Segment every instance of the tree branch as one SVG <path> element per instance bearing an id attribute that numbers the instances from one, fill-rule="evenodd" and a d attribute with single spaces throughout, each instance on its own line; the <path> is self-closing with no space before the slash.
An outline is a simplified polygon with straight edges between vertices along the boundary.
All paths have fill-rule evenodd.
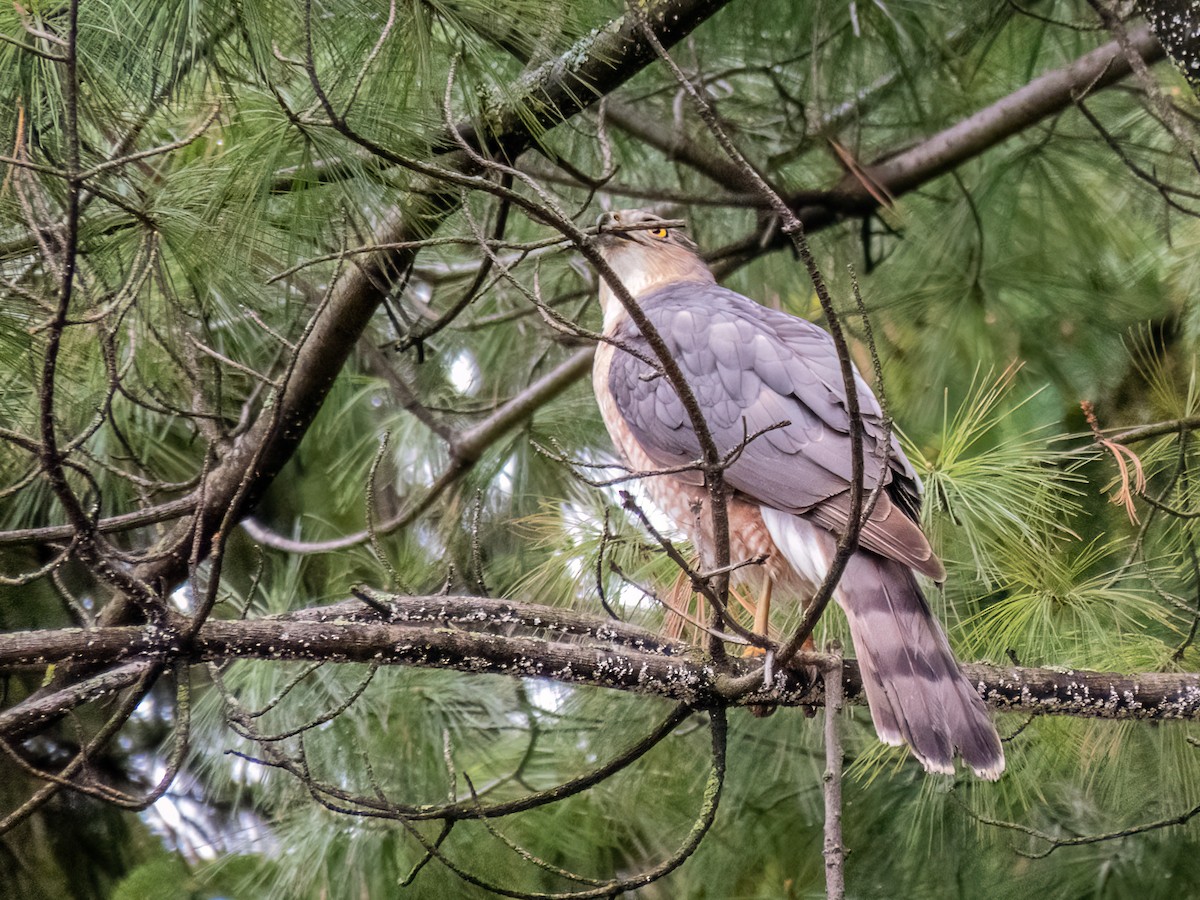
<path id="1" fill-rule="evenodd" d="M 132 626 L 16 632 L 0 635 L 0 672 L 65 664 L 176 662 L 196 663 L 242 659 L 348 662 L 449 669 L 470 673 L 545 678 L 565 684 L 603 687 L 665 698 L 702 708 L 761 705 L 808 706 L 824 703 L 821 682 L 804 667 L 826 664 L 826 657 L 800 653 L 796 669 L 777 671 L 768 687 L 741 694 L 728 688 L 760 665 L 756 660 L 730 658 L 718 665 L 700 650 L 628 624 L 576 611 L 489 598 L 442 596 L 398 596 L 369 591 L 370 603 L 357 600 L 260 619 L 206 622 L 188 643 L 176 629 Z M 1129 675 L 1007 666 L 965 665 L 962 670 L 992 708 L 1038 714 L 1113 719 L 1200 720 L 1200 674 L 1149 672 Z M 94 680 L 58 693 L 20 704 L 0 715 L 0 735 L 24 733 L 68 709 L 128 683 L 120 680 L 109 686 Z M 846 702 L 865 703 L 857 663 L 846 659 L 842 680 Z"/>
<path id="2" fill-rule="evenodd" d="M 832 649 L 830 665 L 823 672 L 827 700 L 825 714 L 824 737 L 826 766 L 823 776 L 824 816 L 824 839 L 823 854 L 826 878 L 826 900 L 845 900 L 844 867 L 846 849 L 843 843 L 842 820 L 842 744 L 839 731 L 838 717 L 842 708 L 842 660 L 840 648 L 835 645 Z"/>
<path id="3" fill-rule="evenodd" d="M 846 176 L 818 203 L 813 203 L 810 192 L 790 200 L 807 233 L 830 226 L 846 218 L 868 214 L 880 205 L 879 196 L 898 197 L 923 185 L 1053 115 L 1073 105 L 1076 99 L 1112 85 L 1131 74 L 1129 61 L 1118 42 L 1114 40 L 1082 56 L 1066 66 L 1043 74 L 1014 92 L 905 151 L 880 157 L 876 162 Z M 777 232 L 764 243 L 762 234 L 754 234 L 713 254 L 725 263 L 726 270 L 761 255 L 766 250 L 791 246 L 788 235 Z M 1129 45 L 1149 64 L 1164 59 L 1164 50 L 1147 28 L 1129 34 Z"/>
<path id="4" fill-rule="evenodd" d="M 894 197 L 906 192 L 936 176 L 944 173 L 1042 120 L 1071 106 L 1076 98 L 1108 86 L 1128 76 L 1132 69 L 1118 41 L 1112 41 L 1084 55 L 1068 65 L 1035 78 L 1023 87 L 909 150 L 870 166 L 865 170 L 872 182 L 881 185 Z M 1147 27 L 1129 34 L 1130 45 L 1147 63 L 1163 59 L 1163 49 Z M 857 176 L 848 175 L 834 192 L 848 199 L 857 198 L 870 209 L 878 204 Z"/>
<path id="5" fill-rule="evenodd" d="M 285 389 L 272 402 L 274 415 L 266 416 L 240 438 L 208 476 L 199 493 L 203 500 L 193 516 L 173 528 L 135 574 L 144 582 L 171 585 L 188 571 L 189 558 L 204 558 L 222 521 L 240 519 L 256 502 L 301 442 L 359 337 L 390 288 L 412 262 L 413 250 L 379 252 L 346 269 L 299 351 Z M 576 44 L 566 53 L 529 74 L 513 88 L 512 99 L 485 112 L 482 130 L 467 122 L 456 127 L 458 136 L 442 135 L 430 144 L 453 149 L 464 142 L 482 154 L 514 158 L 538 138 L 538 132 L 570 117 L 635 74 L 654 57 L 630 17 L 622 17 Z M 460 204 L 460 195 L 443 184 L 430 183 L 412 192 L 422 200 L 393 212 L 372 237 L 372 243 L 393 244 L 412 241 L 436 230 Z M 724 0 L 660 0 L 645 11 L 663 42 L 674 44 L 724 5 Z M 452 149 L 443 155 L 439 165 L 467 174 L 480 169 L 472 154 Z M 124 622 L 128 606 L 115 600 L 104 612 L 103 622 Z"/>
<path id="6" fill-rule="evenodd" d="M 1192 0 L 1140 0 L 1137 4 L 1180 71 L 1188 81 L 1194 91 L 1200 96 L 1200 49 L 1197 45 L 1196 37 L 1200 24 L 1200 10 Z"/>

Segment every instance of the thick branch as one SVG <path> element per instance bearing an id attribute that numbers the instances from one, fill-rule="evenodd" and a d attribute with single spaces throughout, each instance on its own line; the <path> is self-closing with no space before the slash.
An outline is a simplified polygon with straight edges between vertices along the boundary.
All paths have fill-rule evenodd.
<path id="1" fill-rule="evenodd" d="M 866 174 L 894 195 L 906 192 L 931 178 L 944 173 L 1042 120 L 1071 106 L 1076 98 L 1110 85 L 1130 75 L 1130 63 L 1116 40 L 1088 53 L 1066 66 L 1038 77 L 1020 89 L 905 152 L 869 167 Z M 1162 47 L 1147 27 L 1129 34 L 1130 45 L 1147 63 L 1163 59 Z M 842 183 L 849 193 L 863 198 L 870 197 L 859 178 L 851 176 Z M 872 197 L 870 207 L 876 205 Z"/>
<path id="2" fill-rule="evenodd" d="M 734 695 L 729 686 L 760 663 L 734 658 L 717 665 L 700 651 L 632 626 L 574 611 L 494 599 L 466 597 L 400 597 L 371 593 L 371 604 L 354 601 L 257 620 L 207 622 L 190 643 L 184 644 L 175 631 L 151 627 L 118 627 L 20 632 L 0 635 L 0 671 L 67 663 L 106 664 L 156 661 L 193 663 L 241 659 L 355 662 L 449 669 L 472 673 L 546 678 L 566 684 L 604 687 L 661 697 L 700 707 L 765 705 L 808 706 L 824 702 L 820 681 L 803 668 L 776 673 L 769 689 Z M 1144 673 L 1132 675 L 966 664 L 963 671 L 992 708 L 1038 714 L 1121 719 L 1200 719 L 1200 673 Z M 48 709 L 43 696 L 35 713 L 19 705 L 0 716 L 0 734 L 22 732 L 65 711 Z M 846 659 L 843 682 L 847 702 L 864 703 L 861 680 L 856 662 Z M 60 698 L 67 708 L 97 697 L 102 685 L 89 683 L 88 688 Z"/>
<path id="3" fill-rule="evenodd" d="M 1138 5 L 1177 66 L 1194 90 L 1200 97 L 1200 43 L 1196 40 L 1200 33 L 1200 7 L 1192 0 L 1139 0 Z"/>
<path id="4" fill-rule="evenodd" d="M 57 721 L 64 713 L 85 703 L 97 700 L 127 688 L 136 683 L 154 667 L 155 663 L 147 658 L 120 665 L 94 676 L 84 678 L 62 689 L 33 697 L 8 710 L 0 712 L 0 736 L 19 737 L 38 730 L 45 725 Z"/>
<path id="5" fill-rule="evenodd" d="M 879 207 L 879 196 L 898 197 L 923 185 L 1045 119 L 1072 106 L 1077 98 L 1114 84 L 1130 74 L 1130 62 L 1116 40 L 1083 55 L 1065 67 L 1045 73 L 1014 92 L 901 153 L 884 156 L 859 172 L 848 174 L 818 202 L 813 202 L 811 192 L 790 199 L 808 234 L 850 217 L 865 215 Z M 717 255 L 726 270 L 763 253 L 764 249 L 790 246 L 788 235 L 777 232 L 766 246 L 758 233 L 722 249 Z M 1165 58 L 1162 47 L 1145 27 L 1128 35 L 1131 46 L 1149 64 Z"/>

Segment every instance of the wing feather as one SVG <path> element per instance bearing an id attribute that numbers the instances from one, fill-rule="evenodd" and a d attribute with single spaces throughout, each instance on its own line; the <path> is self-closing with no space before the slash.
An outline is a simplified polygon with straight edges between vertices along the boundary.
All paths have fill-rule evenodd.
<path id="1" fill-rule="evenodd" d="M 848 511 L 847 494 L 852 476 L 850 419 L 836 351 L 829 335 L 814 324 L 762 306 L 716 284 L 680 283 L 657 290 L 642 299 L 642 308 L 675 357 L 703 409 L 719 451 L 728 452 L 740 446 L 747 436 L 771 428 L 747 444 L 725 474 L 728 484 L 761 504 L 796 514 L 807 514 L 830 531 L 845 527 Z M 864 546 L 939 578 L 942 569 L 920 531 L 911 521 L 919 502 L 920 484 L 893 435 L 887 464 L 883 466 L 885 429 L 879 403 L 856 371 L 856 385 L 863 417 L 864 483 L 871 490 L 882 478 L 896 504 L 883 502 L 862 536 Z M 609 372 L 609 386 L 635 438 L 658 466 L 677 466 L 698 459 L 702 450 L 673 386 L 634 354 L 616 350 Z M 628 318 L 611 335 L 617 344 L 653 357 L 646 339 Z"/>

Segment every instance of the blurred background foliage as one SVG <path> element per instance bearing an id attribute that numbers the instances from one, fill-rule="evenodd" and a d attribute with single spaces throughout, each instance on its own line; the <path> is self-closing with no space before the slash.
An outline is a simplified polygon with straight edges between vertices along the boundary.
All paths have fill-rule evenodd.
<path id="1" fill-rule="evenodd" d="M 1140 81 L 1131 78 L 1084 101 L 1122 152 L 1118 154 L 1078 109 L 1066 108 L 863 219 L 846 220 L 811 236 L 865 372 L 873 367 L 850 279 L 858 279 L 884 375 L 882 390 L 926 486 L 925 522 L 951 574 L 934 601 L 963 659 L 1121 671 L 1198 670 L 1196 518 L 1197 449 L 1185 426 L 1131 444 L 1148 482 L 1130 511 L 1109 501 L 1123 488 L 1115 451 L 1098 446 L 1079 403 L 1088 400 L 1102 429 L 1195 419 L 1199 222 L 1130 170 L 1133 162 L 1167 185 L 1195 185 L 1194 157 L 1161 124 Z M 616 2 L 457 0 L 398 4 L 385 42 L 386 2 L 312 3 L 310 51 L 299 1 L 246 0 L 232 5 L 129 0 L 80 4 L 80 161 L 95 166 L 122 152 L 178 143 L 174 150 L 112 168 L 83 203 L 78 326 L 66 331 L 54 410 L 88 474 L 70 476 L 109 516 L 179 496 L 267 404 L 268 386 L 330 286 L 384 218 L 427 202 L 414 175 L 380 162 L 326 126 L 301 60 L 311 51 L 325 91 L 361 134 L 401 155 L 436 160 L 445 117 L 486 119 L 529 67 L 560 54 L 623 10 Z M 636 585 L 670 586 L 674 570 L 607 491 L 585 486 L 558 457 L 599 464 L 613 458 L 585 379 L 569 386 L 401 528 L 327 553 L 283 543 L 328 541 L 412 510 L 451 461 L 437 430 L 472 427 L 572 354 L 579 342 L 550 328 L 522 292 L 493 269 L 468 307 L 447 327 L 400 353 L 394 347 L 451 308 L 480 269 L 474 229 L 494 226 L 499 202 L 476 192 L 437 235 L 463 239 L 425 248 L 340 375 L 309 433 L 225 555 L 217 616 L 261 615 L 341 600 L 356 583 L 420 594 L 443 589 L 598 610 L 597 578 L 622 616 L 657 629 L 663 614 Z M 998 716 L 1010 769 L 999 785 L 929 778 L 903 752 L 876 743 L 865 708 L 848 711 L 845 823 L 851 897 L 1181 897 L 1200 877 L 1195 824 L 1058 849 L 1004 822 L 1066 840 L 1194 812 L 1200 793 L 1193 726 Z M 827 189 L 846 171 L 911 146 L 1111 38 L 1085 3 L 749 2 L 732 2 L 675 49 L 749 159 L 784 191 Z M 440 827 L 347 817 L 317 805 L 295 778 L 233 754 L 263 755 L 226 726 L 226 695 L 197 669 L 188 762 L 166 797 L 141 814 L 64 792 L 0 842 L 0 893 L 14 897 L 352 897 L 375 896 L 487 896 L 423 854 L 409 827 L 433 841 Z M 561 782 L 620 752 L 668 715 L 665 702 L 528 681 L 437 672 L 243 661 L 223 668 L 221 682 L 271 735 L 303 727 L 303 748 L 314 779 L 405 803 L 516 796 Z M 820 316 L 804 271 L 786 251 L 733 255 L 765 220 L 743 188 L 700 171 L 671 147 L 721 159 L 666 70 L 653 64 L 594 110 L 547 132 L 519 164 L 587 225 L 601 209 L 648 205 L 685 218 L 731 288 L 799 315 Z M 64 199 L 64 67 L 28 50 L 65 26 L 59 2 L 0 8 L 0 134 L 5 150 L 45 168 L 6 168 L 0 195 L 0 418 L 9 433 L 36 437 L 44 321 L 60 280 L 45 251 Z M 456 824 L 441 848 L 468 871 L 516 891 L 566 890 L 554 866 L 600 879 L 653 865 L 688 836 L 707 779 L 708 729 L 697 715 L 642 760 L 579 796 L 505 820 Z M 714 830 L 683 868 L 642 892 L 645 897 L 798 898 L 823 894 L 820 725 L 789 709 L 764 720 L 733 712 L 725 793 Z M 86 624 L 106 595 L 80 565 L 0 588 L 2 629 Z M 161 776 L 172 731 L 174 684 L 161 684 L 97 765 L 117 784 L 146 787 Z M 595 277 L 575 254 L 553 246 L 523 255 L 511 274 L 567 318 L 596 329 Z M 0 442 L 0 528 L 60 523 L 61 513 L 25 449 Z M 1196 98 L 1167 64 L 1152 69 L 1158 91 L 1194 127 Z M 13 579 L 48 563 L 48 547 L 2 544 L 0 570 Z M 76 725 L 22 747 L 43 767 L 77 747 Z M 5 757 L 0 805 L 15 810 L 36 785 Z M 521 243 L 553 235 L 512 209 L 503 237 Z M 129 552 L 145 551 L 158 532 L 150 526 L 119 538 Z M 619 125 L 621 116 L 670 136 L 664 148 Z M 35 690 L 39 680 L 8 676 L 6 703 Z M 78 729 L 94 728 L 104 711 L 80 711 Z M 842 634 L 834 611 L 818 638 Z M 201 583 L 173 595 L 185 609 Z"/>

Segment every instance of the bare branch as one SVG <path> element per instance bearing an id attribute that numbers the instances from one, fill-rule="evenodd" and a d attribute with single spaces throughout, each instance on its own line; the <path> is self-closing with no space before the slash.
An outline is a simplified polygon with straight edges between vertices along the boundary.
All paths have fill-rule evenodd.
<path id="1" fill-rule="evenodd" d="M 263 619 L 205 622 L 187 644 L 174 629 L 132 626 L 21 632 L 0 635 L 0 670 L 40 668 L 53 663 L 110 663 L 168 660 L 191 663 L 235 659 L 316 660 L 455 669 L 467 673 L 543 677 L 566 684 L 589 685 L 664 697 L 698 707 L 821 704 L 824 692 L 803 667 L 827 665 L 827 656 L 798 653 L 794 669 L 777 669 L 768 687 L 763 686 L 757 661 L 729 658 L 717 664 L 698 650 L 625 623 L 569 610 L 478 597 L 402 597 L 371 593 L 393 611 L 394 622 L 381 622 L 371 606 L 341 604 Z M 963 672 L 987 703 L 997 709 L 1049 715 L 1115 719 L 1200 720 L 1200 674 L 1149 672 L 1135 675 L 966 664 Z M 18 731 L 54 716 L 45 698 L 38 698 L 36 713 L 20 704 L 5 713 L 7 727 Z M 858 665 L 847 659 L 843 680 L 846 701 L 864 703 Z M 739 681 L 753 675 L 758 687 L 747 694 Z M 62 695 L 65 702 L 81 703 L 79 690 Z"/>
<path id="2" fill-rule="evenodd" d="M 420 497 L 395 516 L 374 526 L 376 534 L 386 534 L 408 525 L 430 507 L 440 495 L 475 465 L 486 450 L 513 428 L 575 383 L 590 368 L 592 352 L 590 347 L 576 352 L 502 406 L 484 420 L 465 430 L 452 434 L 449 442 L 450 464 Z M 372 537 L 369 529 L 325 541 L 301 541 L 278 535 L 252 519 L 244 519 L 241 524 L 251 537 L 270 547 L 294 553 L 329 553 L 365 543 Z"/>
<path id="3" fill-rule="evenodd" d="M 823 775 L 824 795 L 824 842 L 823 855 L 825 863 L 827 900 L 842 900 L 845 894 L 844 865 L 846 851 L 842 839 L 841 817 L 842 813 L 842 748 L 839 732 L 839 718 L 842 708 L 842 660 L 840 648 L 835 645 L 831 649 L 829 665 L 823 670 L 823 681 L 825 688 L 825 731 L 824 735 L 826 768 Z"/>

